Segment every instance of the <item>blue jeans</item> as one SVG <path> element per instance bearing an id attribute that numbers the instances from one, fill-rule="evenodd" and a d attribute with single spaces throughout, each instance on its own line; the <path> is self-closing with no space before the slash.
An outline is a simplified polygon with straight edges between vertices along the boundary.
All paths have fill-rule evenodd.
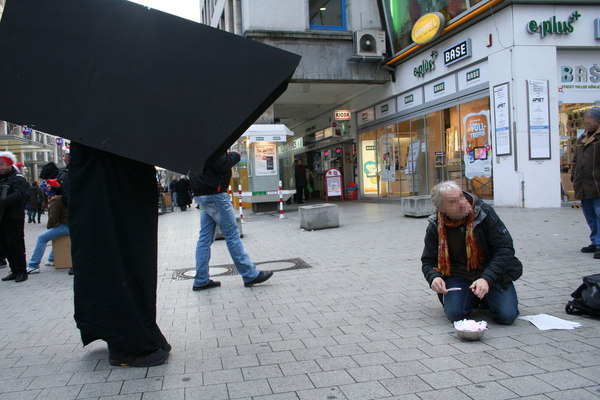
<path id="1" fill-rule="evenodd" d="M 200 220 L 201 228 L 196 250 L 196 273 L 193 285 L 197 287 L 206 285 L 209 280 L 210 247 L 214 241 L 216 226 L 218 225 L 225 239 L 229 252 L 238 271 L 245 283 L 251 281 L 260 273 L 251 261 L 242 244 L 239 231 L 230 198 L 227 193 L 210 195 L 196 196 L 195 201 L 201 207 Z"/>
<path id="2" fill-rule="evenodd" d="M 448 319 L 452 322 L 467 318 L 472 312 L 474 307 L 481 301 L 474 295 L 469 287 L 473 282 L 464 278 L 451 276 L 445 279 L 446 288 L 460 287 L 462 290 L 449 292 L 443 296 L 444 306 L 444 311 Z M 512 282 L 507 289 L 502 290 L 499 285 L 495 285 L 491 286 L 489 291 L 484 298 L 489 308 L 490 315 L 494 321 L 500 324 L 508 325 L 512 324 L 519 314 L 517 294 Z"/>
<path id="3" fill-rule="evenodd" d="M 591 231 L 590 235 L 590 239 L 591 243 L 600 248 L 600 198 L 592 198 L 588 199 L 581 199 L 583 213 L 587 223 Z"/>
<path id="4" fill-rule="evenodd" d="M 58 226 L 50 229 L 39 235 L 36 246 L 28 266 L 31 268 L 39 268 L 40 263 L 45 251 L 46 246 L 48 242 L 57 238 L 70 235 L 68 225 L 66 224 L 62 224 Z M 51 251 L 48 261 L 54 262 L 53 251 Z"/>

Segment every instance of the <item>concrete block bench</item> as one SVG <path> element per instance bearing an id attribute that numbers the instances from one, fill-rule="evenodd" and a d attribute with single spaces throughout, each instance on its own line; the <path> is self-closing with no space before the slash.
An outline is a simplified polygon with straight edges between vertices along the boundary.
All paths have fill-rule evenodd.
<path id="1" fill-rule="evenodd" d="M 298 208 L 300 217 L 300 228 L 307 230 L 314 230 L 339 227 L 339 218 L 337 205 L 333 204 L 317 204 L 319 205 L 302 206 Z"/>
<path id="2" fill-rule="evenodd" d="M 431 197 L 428 195 L 424 195 L 418 196 L 403 197 L 402 200 L 403 215 L 413 217 L 426 217 L 436 212 L 436 210 L 431 201 Z"/>
<path id="3" fill-rule="evenodd" d="M 221 230 L 219 226 L 217 224 L 215 231 L 215 240 L 223 240 L 225 239 Z M 238 217 L 236 217 L 236 220 L 238 228 L 240 233 L 240 237 L 243 237 L 243 232 L 241 219 Z"/>

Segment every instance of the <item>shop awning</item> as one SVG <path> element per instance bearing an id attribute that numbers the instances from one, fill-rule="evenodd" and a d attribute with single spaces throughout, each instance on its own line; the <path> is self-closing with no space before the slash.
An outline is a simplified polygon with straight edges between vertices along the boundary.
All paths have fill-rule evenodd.
<path id="1" fill-rule="evenodd" d="M 292 131 L 283 124 L 254 124 L 241 136 L 249 137 L 251 142 L 286 142 L 288 136 L 294 136 L 294 132 Z"/>
<path id="2" fill-rule="evenodd" d="M 52 146 L 47 145 L 24 138 L 16 136 L 10 135 L 0 135 L 0 149 L 4 151 L 10 151 L 14 153 L 29 152 L 51 152 L 54 150 Z"/>

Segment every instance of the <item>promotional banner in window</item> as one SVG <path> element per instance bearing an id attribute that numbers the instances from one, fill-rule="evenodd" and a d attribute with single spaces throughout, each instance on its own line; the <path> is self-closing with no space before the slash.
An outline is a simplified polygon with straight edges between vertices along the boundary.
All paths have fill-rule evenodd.
<path id="1" fill-rule="evenodd" d="M 469 113 L 463 117 L 464 147 L 465 151 L 464 155 L 465 173 L 465 178 L 472 179 L 478 177 L 491 177 L 492 171 L 492 160 L 491 147 L 489 139 L 489 110 L 483 110 L 477 113 Z"/>

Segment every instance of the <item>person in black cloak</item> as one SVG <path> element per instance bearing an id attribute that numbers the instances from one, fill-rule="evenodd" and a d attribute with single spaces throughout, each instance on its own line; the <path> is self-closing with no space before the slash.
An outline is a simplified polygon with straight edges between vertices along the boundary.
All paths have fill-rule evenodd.
<path id="1" fill-rule="evenodd" d="M 177 194 L 177 204 L 180 208 L 181 211 L 186 211 L 188 206 L 191 204 L 191 199 L 190 192 L 191 188 L 190 183 L 186 176 L 182 176 L 175 185 L 175 189 Z"/>
<path id="2" fill-rule="evenodd" d="M 74 280 L 75 318 L 84 346 L 100 338 L 108 343 L 110 365 L 122 366 L 150 366 L 162 364 L 167 360 L 171 347 L 156 323 L 157 259 L 157 232 L 158 222 L 156 172 L 153 166 L 72 142 L 69 174 L 71 189 L 69 208 L 73 266 L 76 265 Z M 88 218 L 99 213 L 107 213 L 110 218 Z"/>

